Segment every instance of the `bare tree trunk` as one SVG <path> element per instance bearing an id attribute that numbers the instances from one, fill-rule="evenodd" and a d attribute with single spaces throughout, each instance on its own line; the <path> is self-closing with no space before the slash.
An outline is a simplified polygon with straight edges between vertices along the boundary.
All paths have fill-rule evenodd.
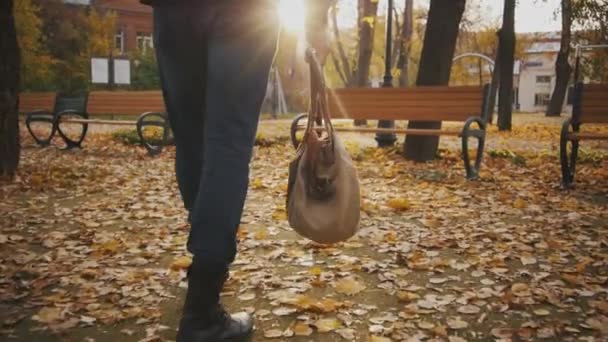
<path id="1" fill-rule="evenodd" d="M 406 87 L 410 84 L 408 72 L 409 70 L 409 61 L 411 49 L 411 39 L 413 32 L 413 0 L 406 0 L 404 11 L 404 18 L 400 35 L 399 50 L 399 56 L 397 66 L 400 70 L 399 85 L 401 87 Z"/>
<path id="2" fill-rule="evenodd" d="M 13 0 L 2 0 L 0 3 L 0 176 L 13 176 L 17 169 L 19 161 L 20 151 L 18 113 L 18 100 L 20 77 L 19 73 L 20 67 L 20 54 L 17 40 L 13 10 Z"/>
<path id="3" fill-rule="evenodd" d="M 403 47 L 401 43 L 402 39 L 402 32 L 407 19 L 404 16 L 403 22 L 400 21 L 399 13 L 397 8 L 393 8 L 393 17 L 395 32 L 392 46 L 393 46 L 391 59 L 392 63 L 391 70 L 397 67 L 400 54 Z"/>
<path id="4" fill-rule="evenodd" d="M 337 72 L 345 87 L 348 87 L 349 80 L 347 78 L 344 74 L 343 69 L 342 71 L 342 66 L 340 63 L 333 50 L 330 51 L 330 56 Z"/>
<path id="5" fill-rule="evenodd" d="M 420 86 L 441 85 L 447 85 L 449 82 L 452 65 L 460 24 L 465 8 L 466 0 L 431 0 L 423 48 L 421 56 L 419 72 L 416 84 Z M 433 136 L 425 136 L 407 135 L 404 152 L 406 158 L 417 161 L 428 161 L 434 159 L 436 155 L 439 141 L 439 137 Z M 420 122 L 410 121 L 408 128 L 437 129 L 441 128 L 441 122 L 430 121 Z"/>
<path id="6" fill-rule="evenodd" d="M 572 72 L 572 68 L 569 63 L 569 58 L 571 51 L 571 46 L 572 10 L 572 5 L 571 0 L 561 0 L 562 22 L 562 27 L 561 44 L 556 63 L 556 81 L 554 90 L 552 95 L 551 100 L 546 112 L 546 116 L 560 116 L 562 111 L 564 101 L 568 87 L 570 76 Z"/>
<path id="7" fill-rule="evenodd" d="M 376 25 L 378 4 L 378 1 L 370 0 L 359 0 L 359 48 L 356 78 L 356 87 L 367 87 L 368 85 L 371 60 L 373 52 L 374 40 L 374 33 Z M 355 120 L 355 125 L 366 125 L 366 120 Z"/>
<path id="8" fill-rule="evenodd" d="M 491 87 L 490 91 L 491 93 L 489 102 L 489 106 L 490 110 L 488 118 L 488 123 L 493 123 L 496 104 L 496 100 L 498 91 L 500 75 L 500 43 L 496 52 L 495 63 L 493 68 L 493 72 L 491 82 Z M 497 34 L 498 36 L 498 31 Z"/>
<path id="9" fill-rule="evenodd" d="M 498 129 L 502 131 L 507 130 L 511 130 L 512 124 L 513 100 L 514 57 L 516 44 L 515 27 L 515 14 L 516 0 L 505 0 L 504 6 L 503 25 L 499 33 L 500 55 L 500 78 L 499 101 Z"/>

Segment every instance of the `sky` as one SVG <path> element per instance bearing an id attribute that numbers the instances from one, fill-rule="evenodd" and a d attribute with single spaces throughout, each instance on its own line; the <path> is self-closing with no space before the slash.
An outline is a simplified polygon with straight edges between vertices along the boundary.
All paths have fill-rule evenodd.
<path id="1" fill-rule="evenodd" d="M 556 11 L 560 6 L 560 0 L 518 0 L 518 4 L 516 10 L 516 31 L 521 33 L 526 32 L 536 32 L 559 31 L 561 26 L 559 15 L 556 19 Z M 480 16 L 482 18 L 487 18 L 488 22 L 501 22 L 504 0 L 467 0 L 470 1 L 478 1 L 481 5 L 484 11 Z M 351 27 L 355 25 L 357 16 L 357 0 L 341 0 L 341 5 L 339 21 L 343 27 Z M 284 16 L 289 17 L 288 21 L 302 20 L 303 5 L 301 0 L 282 0 L 282 10 L 285 14 Z M 415 0 L 415 6 L 428 6 L 430 0 Z M 386 12 L 387 0 L 381 0 L 379 14 Z M 396 6 L 402 7 L 404 2 L 403 0 L 395 0 Z M 303 25 L 303 22 L 295 25 L 299 26 Z"/>
<path id="2" fill-rule="evenodd" d="M 561 18 L 555 15 L 560 6 L 560 0 L 519 0 L 516 10 L 516 32 L 536 32 L 557 31 L 561 31 Z M 494 17 L 500 18 L 502 14 L 503 1 L 499 0 L 480 0 L 487 7 Z"/>

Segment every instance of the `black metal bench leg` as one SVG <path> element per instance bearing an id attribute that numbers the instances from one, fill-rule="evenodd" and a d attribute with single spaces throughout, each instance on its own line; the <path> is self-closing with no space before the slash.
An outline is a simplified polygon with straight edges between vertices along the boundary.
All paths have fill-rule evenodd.
<path id="1" fill-rule="evenodd" d="M 577 157 L 578 155 L 579 141 L 571 138 L 569 133 L 574 133 L 579 131 L 581 125 L 573 125 L 570 118 L 563 123 L 560 138 L 560 159 L 562 175 L 562 188 L 569 188 L 573 183 L 575 174 Z M 568 151 L 568 146 L 569 142 L 571 145 L 570 151 Z"/>
<path id="2" fill-rule="evenodd" d="M 169 131 L 170 131 L 168 118 L 165 113 L 153 112 L 148 112 L 141 114 L 136 123 L 137 134 L 143 147 L 145 147 L 150 156 L 156 156 L 162 153 L 164 146 L 169 145 Z M 154 127 L 159 127 L 163 130 L 162 135 L 162 140 L 157 145 L 147 140 L 144 134 L 144 128 L 149 126 Z"/>
<path id="3" fill-rule="evenodd" d="M 55 118 L 53 114 L 49 112 L 45 111 L 37 111 L 35 112 L 27 113 L 25 121 L 25 124 L 28 131 L 37 144 L 42 147 L 46 147 L 50 145 L 53 138 L 56 132 Z M 41 137 L 36 134 L 31 125 L 35 122 L 43 122 L 49 125 L 51 130 L 47 137 Z"/>
<path id="4" fill-rule="evenodd" d="M 292 144 L 295 149 L 298 149 L 299 145 L 300 145 L 301 141 L 298 141 L 297 136 L 299 122 L 308 117 L 308 114 L 304 113 L 297 116 L 292 122 L 290 129 L 290 136 Z"/>
<path id="5" fill-rule="evenodd" d="M 485 146 L 486 126 L 483 120 L 479 117 L 473 117 L 466 120 L 462 133 L 462 155 L 467 179 L 472 180 L 478 179 Z M 474 138 L 478 140 L 477 151 L 474 161 L 472 163 L 469 153 L 469 138 Z M 475 122 L 480 128 L 474 129 L 471 127 Z"/>
<path id="6" fill-rule="evenodd" d="M 55 125 L 55 129 L 66 145 L 65 150 L 70 150 L 74 148 L 81 148 L 81 145 L 85 138 L 88 131 L 88 123 L 81 123 L 82 127 L 80 134 L 76 140 L 74 140 L 68 136 L 68 134 L 63 130 L 61 126 L 63 118 L 67 116 L 75 116 L 81 119 L 88 119 L 89 115 L 86 113 L 82 113 L 75 111 L 71 110 L 67 110 L 57 114 L 54 125 Z"/>

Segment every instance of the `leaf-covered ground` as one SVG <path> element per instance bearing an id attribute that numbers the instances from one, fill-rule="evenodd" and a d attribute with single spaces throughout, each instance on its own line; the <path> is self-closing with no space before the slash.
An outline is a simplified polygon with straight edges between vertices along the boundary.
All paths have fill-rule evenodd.
<path id="1" fill-rule="evenodd" d="M 492 340 L 603 341 L 608 339 L 608 153 L 607 143 L 584 142 L 574 190 L 560 190 L 557 154 L 559 120 L 546 121 L 536 116 L 517 117 L 514 133 L 491 132 L 480 181 L 465 181 L 456 138 L 442 138 L 441 159 L 423 165 L 405 161 L 396 150 L 373 149 L 373 136 L 343 135 L 357 165 L 363 189 L 363 216 L 360 233 L 350 241 L 332 246 L 318 246 L 297 236 L 286 223 L 284 206 L 288 163 L 294 152 L 286 139 L 288 122 L 263 122 L 252 168 L 251 188 L 241 228 L 239 254 L 223 296 L 228 308 L 248 310 L 256 315 L 255 340 L 316 341 L 459 341 Z M 115 142 L 110 134 L 97 132 L 87 138 L 85 149 L 66 152 L 35 147 L 25 132 L 20 176 L 14 184 L 2 183 L 0 201 L 0 340 L 55 341 L 152 341 L 173 339 L 186 284 L 184 278 L 189 259 L 184 247 L 188 229 L 173 177 L 174 152 L 171 148 L 158 158 L 149 158 L 141 148 Z"/>

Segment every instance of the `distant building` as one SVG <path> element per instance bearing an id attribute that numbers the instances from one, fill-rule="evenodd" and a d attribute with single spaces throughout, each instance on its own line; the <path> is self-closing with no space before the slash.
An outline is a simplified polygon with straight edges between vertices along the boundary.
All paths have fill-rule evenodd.
<path id="1" fill-rule="evenodd" d="M 114 38 L 114 43 L 115 47 L 122 55 L 137 49 L 145 50 L 154 46 L 153 35 L 153 24 L 152 9 L 148 6 L 143 5 L 137 0 L 63 0 L 66 4 L 90 6 L 96 9 L 102 13 L 113 11 L 117 16 L 117 31 Z"/>
<path id="2" fill-rule="evenodd" d="M 516 77 L 515 82 L 517 103 L 515 102 L 519 110 L 525 112 L 535 112 L 544 111 L 549 103 L 555 84 L 556 78 L 555 65 L 560 47 L 560 33 L 548 33 L 542 35 L 535 41 L 530 46 L 525 52 L 525 57 L 516 63 L 515 75 Z M 571 109 L 565 100 L 563 111 L 568 111 Z"/>

